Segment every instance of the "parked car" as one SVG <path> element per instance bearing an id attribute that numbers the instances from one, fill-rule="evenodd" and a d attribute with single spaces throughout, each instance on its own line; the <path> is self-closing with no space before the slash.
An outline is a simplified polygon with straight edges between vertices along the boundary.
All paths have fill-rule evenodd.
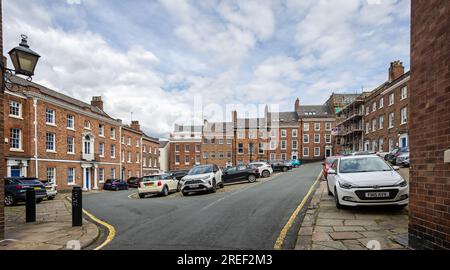
<path id="1" fill-rule="evenodd" d="M 326 180 L 327 178 L 327 173 L 328 171 L 331 167 L 333 163 L 338 157 L 336 156 L 330 156 L 332 157 L 327 157 L 323 163 L 322 162 L 323 170 L 323 175 Z"/>
<path id="2" fill-rule="evenodd" d="M 162 196 L 168 196 L 172 192 L 177 192 L 180 190 L 179 181 L 169 173 L 162 174 L 156 174 L 148 176 L 143 177 L 139 185 L 138 190 L 139 198 L 143 198 L 147 195 L 154 194 L 158 194 Z"/>
<path id="3" fill-rule="evenodd" d="M 47 200 L 51 200 L 55 199 L 58 192 L 57 193 L 56 186 L 54 184 L 48 181 L 40 181 L 44 184 L 46 191 L 46 198 Z"/>
<path id="4" fill-rule="evenodd" d="M 26 202 L 26 193 L 27 189 L 31 188 L 35 190 L 36 200 L 37 203 L 40 203 L 43 199 L 47 197 L 47 192 L 44 184 L 36 178 L 5 178 L 5 188 L 4 192 L 5 192 L 4 202 L 6 206 L 12 206 L 20 202 Z"/>
<path id="5" fill-rule="evenodd" d="M 390 153 L 385 156 L 385 160 L 390 162 L 391 164 L 396 165 L 397 165 L 396 162 L 397 157 L 404 153 L 409 152 L 409 147 L 403 147 L 401 148 L 397 148 L 391 151 L 391 153 Z"/>
<path id="6" fill-rule="evenodd" d="M 182 178 L 181 183 L 181 191 L 184 196 L 188 195 L 192 192 L 209 191 L 215 193 L 218 187 L 223 188 L 224 184 L 222 180 L 222 171 L 217 165 L 213 164 L 206 165 L 201 165 L 193 167 L 188 173 L 187 175 Z"/>
<path id="7" fill-rule="evenodd" d="M 291 165 L 295 168 L 297 168 L 301 166 L 301 161 L 297 159 L 294 159 L 290 161 Z"/>
<path id="8" fill-rule="evenodd" d="M 359 156 L 343 157 L 336 159 L 333 163 L 331 168 L 328 172 L 327 188 L 329 194 L 334 196 L 335 202 L 337 208 L 342 208 L 343 205 L 348 206 L 371 205 L 395 205 L 403 207 L 408 204 L 409 196 L 409 187 L 407 181 L 404 180 L 396 170 L 400 169 L 397 166 L 393 167 L 378 156 L 369 155 L 365 156 Z"/>
<path id="9" fill-rule="evenodd" d="M 272 166 L 267 162 L 252 162 L 254 163 L 250 163 L 250 165 L 253 165 L 257 167 L 261 177 L 262 177 L 266 178 L 270 176 L 273 172 Z"/>
<path id="10" fill-rule="evenodd" d="M 401 166 L 409 167 L 409 151 L 403 153 L 398 156 L 397 155 L 396 161 L 396 165 Z"/>
<path id="11" fill-rule="evenodd" d="M 140 186 L 140 182 L 142 182 L 142 178 L 138 177 L 130 177 L 127 181 L 127 183 L 128 187 L 133 188 L 138 188 Z"/>
<path id="12" fill-rule="evenodd" d="M 173 175 L 171 176 L 174 176 L 177 180 L 181 180 L 182 178 L 188 174 L 189 170 L 178 170 L 180 171 L 175 171 L 167 172 Z"/>
<path id="13" fill-rule="evenodd" d="M 128 190 L 128 186 L 126 182 L 120 179 L 107 179 L 104 184 L 103 189 L 106 190 L 112 190 L 116 191 L 123 190 Z"/>
<path id="14" fill-rule="evenodd" d="M 291 165 L 287 164 L 288 163 L 282 160 L 273 160 L 269 162 L 272 167 L 273 171 L 279 171 L 286 172 L 292 168 Z"/>
<path id="15" fill-rule="evenodd" d="M 260 174 L 259 170 L 256 166 L 252 165 L 238 165 L 240 166 L 232 167 L 228 168 L 223 171 L 222 179 L 224 183 L 225 184 L 244 181 L 247 181 L 251 183 L 256 182 L 257 178 L 259 178 Z"/>

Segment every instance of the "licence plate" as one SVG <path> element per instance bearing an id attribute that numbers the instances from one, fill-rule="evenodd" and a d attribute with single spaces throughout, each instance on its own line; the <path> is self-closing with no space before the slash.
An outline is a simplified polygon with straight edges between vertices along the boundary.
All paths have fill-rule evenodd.
<path id="1" fill-rule="evenodd" d="M 190 185 L 191 188 L 197 188 L 200 186 L 197 184 L 193 184 L 195 185 Z"/>
<path id="2" fill-rule="evenodd" d="M 154 183 L 146 183 L 145 186 L 153 186 Z"/>
<path id="3" fill-rule="evenodd" d="M 41 190 L 41 188 L 39 187 L 35 187 L 34 190 Z"/>
<path id="4" fill-rule="evenodd" d="M 386 198 L 390 196 L 390 193 L 388 192 L 368 192 L 366 193 L 365 194 L 366 198 Z"/>

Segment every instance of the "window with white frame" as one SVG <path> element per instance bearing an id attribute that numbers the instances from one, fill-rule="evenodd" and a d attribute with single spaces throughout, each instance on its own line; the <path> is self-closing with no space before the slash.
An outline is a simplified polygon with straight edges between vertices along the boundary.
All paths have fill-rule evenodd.
<path id="1" fill-rule="evenodd" d="M 310 139 L 309 134 L 304 134 L 303 138 L 303 142 L 305 143 L 309 143 L 310 141 Z"/>
<path id="2" fill-rule="evenodd" d="M 384 117 L 385 116 L 381 115 L 379 117 L 379 129 L 383 129 L 384 127 Z"/>
<path id="3" fill-rule="evenodd" d="M 154 167 L 158 167 L 158 162 L 156 158 L 154 160 Z"/>
<path id="4" fill-rule="evenodd" d="M 239 143 L 238 146 L 238 154 L 244 154 L 244 147 L 243 143 Z"/>
<path id="5" fill-rule="evenodd" d="M 304 123 L 303 126 L 303 130 L 305 131 L 309 131 L 309 125 L 310 127 L 309 123 Z"/>
<path id="6" fill-rule="evenodd" d="M 143 161 L 143 166 L 146 167 L 147 165 L 147 159 L 144 157 L 143 156 L 142 163 Z"/>
<path id="7" fill-rule="evenodd" d="M 136 147 L 140 147 L 140 141 L 138 140 L 136 140 Z"/>
<path id="8" fill-rule="evenodd" d="M 195 147 L 195 152 L 199 153 L 201 149 L 201 148 L 200 144 L 196 144 Z"/>
<path id="9" fill-rule="evenodd" d="M 377 129 L 377 121 L 378 120 L 374 119 L 372 121 L 372 132 L 375 132 Z"/>
<path id="10" fill-rule="evenodd" d="M 46 150 L 49 151 L 55 151 L 55 147 L 56 139 L 55 133 L 47 132 L 46 135 Z"/>
<path id="11" fill-rule="evenodd" d="M 316 144 L 320 143 L 320 134 L 314 134 L 314 143 Z"/>
<path id="12" fill-rule="evenodd" d="M 131 137 L 128 137 L 127 145 L 131 146 L 131 141 L 132 141 Z"/>
<path id="13" fill-rule="evenodd" d="M 68 129 L 74 129 L 74 121 L 75 123 L 74 119 L 75 119 L 74 115 L 67 115 L 66 124 Z"/>
<path id="14" fill-rule="evenodd" d="M 368 122 L 366 122 L 366 131 L 365 131 L 367 135 L 370 131 L 370 123 Z"/>
<path id="15" fill-rule="evenodd" d="M 276 157 L 275 153 L 270 153 L 270 160 L 275 160 L 276 158 Z"/>
<path id="16" fill-rule="evenodd" d="M 378 151 L 380 152 L 383 152 L 384 144 L 384 140 L 383 138 L 379 138 L 378 149 L 379 147 Z"/>
<path id="17" fill-rule="evenodd" d="M 376 102 L 375 101 L 372 105 L 372 112 L 376 112 L 377 106 Z"/>
<path id="18" fill-rule="evenodd" d="M 262 143 L 258 143 L 258 154 L 264 154 L 264 144 Z"/>
<path id="19" fill-rule="evenodd" d="M 132 162 L 131 152 L 129 150 L 128 153 L 128 157 L 127 162 L 130 163 Z"/>
<path id="20" fill-rule="evenodd" d="M 98 178 L 100 183 L 103 183 L 105 179 L 105 169 L 103 168 L 99 168 L 98 171 Z"/>
<path id="21" fill-rule="evenodd" d="M 281 158 L 282 160 L 286 160 L 286 153 L 281 153 Z"/>
<path id="22" fill-rule="evenodd" d="M 113 144 L 111 144 L 110 147 L 110 154 L 111 158 L 115 158 L 116 154 L 116 146 Z"/>
<path id="23" fill-rule="evenodd" d="M 189 155 L 186 155 L 185 158 L 185 165 L 189 165 L 190 161 L 190 159 Z"/>
<path id="24" fill-rule="evenodd" d="M 287 135 L 287 130 L 286 129 L 282 129 L 281 132 L 281 137 L 285 138 Z"/>
<path id="25" fill-rule="evenodd" d="M 188 144 L 186 144 L 184 148 L 185 148 L 184 151 L 186 152 L 190 152 L 190 145 Z"/>
<path id="26" fill-rule="evenodd" d="M 111 129 L 110 127 L 110 138 L 114 140 L 116 139 L 116 129 L 112 127 Z"/>
<path id="27" fill-rule="evenodd" d="M 319 147 L 315 147 L 314 150 L 314 156 L 317 157 L 321 155 L 321 148 Z"/>
<path id="28" fill-rule="evenodd" d="M 219 159 L 224 159 L 224 152 L 219 152 Z"/>
<path id="29" fill-rule="evenodd" d="M 175 152 L 180 152 L 180 146 L 181 145 L 177 144 L 175 146 Z"/>
<path id="30" fill-rule="evenodd" d="M 121 162 L 125 162 L 125 153 L 122 149 L 121 154 Z"/>
<path id="31" fill-rule="evenodd" d="M 393 105 L 394 104 L 395 94 L 393 93 L 392 92 L 389 96 L 389 106 Z"/>
<path id="32" fill-rule="evenodd" d="M 70 184 L 74 184 L 75 180 L 75 169 L 73 168 L 68 168 L 67 171 L 67 184 L 72 185 Z"/>
<path id="33" fill-rule="evenodd" d="M 232 144 L 232 139 L 227 139 L 227 144 L 230 145 Z"/>
<path id="34" fill-rule="evenodd" d="M 75 153 L 74 144 L 74 137 L 70 136 L 68 136 L 67 139 L 67 153 L 69 154 L 73 154 Z"/>
<path id="35" fill-rule="evenodd" d="M 293 138 L 297 138 L 298 134 L 298 130 L 296 129 L 292 129 L 292 136 Z"/>
<path id="36" fill-rule="evenodd" d="M 9 101 L 9 114 L 10 116 L 19 118 L 22 117 L 22 104 L 18 102 L 14 101 L 10 100 L 12 101 Z"/>
<path id="37" fill-rule="evenodd" d="M 46 123 L 48 124 L 55 125 L 55 111 L 53 109 L 47 108 L 46 111 Z"/>
<path id="38" fill-rule="evenodd" d="M 197 155 L 195 157 L 195 164 L 198 165 L 200 164 L 200 157 L 201 156 Z"/>
<path id="39" fill-rule="evenodd" d="M 271 129 L 270 135 L 273 139 L 274 138 L 278 136 L 278 133 L 276 129 Z"/>
<path id="40" fill-rule="evenodd" d="M 47 170 L 47 182 L 53 184 L 57 183 L 56 182 L 56 168 L 52 167 L 48 167 Z"/>
<path id="41" fill-rule="evenodd" d="M 116 177 L 116 169 L 115 168 L 111 168 L 110 175 L 111 179 L 115 179 Z"/>
<path id="42" fill-rule="evenodd" d="M 405 107 L 401 109 L 401 124 L 406 124 L 408 119 L 407 108 L 408 107 Z"/>
<path id="43" fill-rule="evenodd" d="M 395 117 L 394 112 L 393 112 L 389 114 L 389 128 L 393 128 L 395 124 Z"/>
<path id="44" fill-rule="evenodd" d="M 84 128 L 90 130 L 91 129 L 91 125 L 89 121 L 85 120 L 84 123 Z"/>
<path id="45" fill-rule="evenodd" d="M 140 154 L 138 153 L 136 153 L 136 163 L 140 163 Z"/>
<path id="46" fill-rule="evenodd" d="M 370 110 L 369 106 L 366 106 L 365 110 L 365 114 L 368 115 L 369 115 Z"/>
<path id="47" fill-rule="evenodd" d="M 331 131 L 332 127 L 332 123 L 331 122 L 327 122 L 325 123 L 326 131 Z"/>
<path id="48" fill-rule="evenodd" d="M 105 130 L 105 126 L 103 124 L 99 124 L 99 135 L 100 137 L 104 137 Z"/>
<path id="49" fill-rule="evenodd" d="M 292 149 L 294 150 L 298 149 L 298 141 L 297 140 L 293 140 L 292 143 Z"/>
<path id="50" fill-rule="evenodd" d="M 314 126 L 314 130 L 316 131 L 320 131 L 320 125 L 321 127 L 320 121 L 319 123 L 315 123 Z"/>
<path id="51" fill-rule="evenodd" d="M 203 152 L 203 159 L 208 159 L 208 152 Z"/>
<path id="52" fill-rule="evenodd" d="M 124 144 L 125 144 L 125 138 L 123 135 L 121 138 L 121 143 Z"/>
<path id="53" fill-rule="evenodd" d="M 175 155 L 175 164 L 178 164 L 176 165 L 180 164 L 180 155 Z"/>
<path id="54" fill-rule="evenodd" d="M 380 109 L 384 107 L 384 99 L 382 96 L 381 99 L 379 101 L 379 107 Z"/>
<path id="55" fill-rule="evenodd" d="M 237 133 L 237 138 L 240 139 L 244 139 L 244 131 L 242 130 L 238 130 Z"/>
<path id="56" fill-rule="evenodd" d="M 100 157 L 104 157 L 104 153 L 105 155 L 104 150 L 104 143 L 100 143 L 99 146 L 99 153 Z"/>
<path id="57" fill-rule="evenodd" d="M 222 145 L 224 144 L 224 139 L 222 138 L 219 139 L 219 144 Z"/>
<path id="58" fill-rule="evenodd" d="M 328 144 L 332 143 L 331 142 L 331 134 L 326 134 L 325 137 L 325 142 Z"/>
<path id="59" fill-rule="evenodd" d="M 303 156 L 308 157 L 309 155 L 309 147 L 304 147 L 303 150 Z"/>
<path id="60" fill-rule="evenodd" d="M 143 150 L 142 150 L 144 154 L 146 151 L 146 145 L 143 145 Z"/>
<path id="61" fill-rule="evenodd" d="M 22 150 L 22 134 L 21 129 L 15 128 L 11 128 L 10 131 L 10 149 L 15 150 Z"/>
<path id="62" fill-rule="evenodd" d="M 401 89 L 401 100 L 403 100 L 407 98 L 407 86 L 406 86 L 402 88 Z"/>
<path id="63" fill-rule="evenodd" d="M 281 148 L 282 150 L 286 150 L 287 146 L 287 141 L 286 140 L 282 140 L 281 143 Z"/>

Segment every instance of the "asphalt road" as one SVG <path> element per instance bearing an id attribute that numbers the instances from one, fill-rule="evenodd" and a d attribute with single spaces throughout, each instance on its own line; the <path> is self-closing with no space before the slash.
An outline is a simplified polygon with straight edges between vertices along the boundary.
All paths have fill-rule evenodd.
<path id="1" fill-rule="evenodd" d="M 176 249 L 186 250 L 207 249 L 256 249 L 271 250 L 282 229 L 306 194 L 322 169 L 319 163 L 305 165 L 292 171 L 274 176 L 262 182 L 250 184 L 243 184 L 238 189 L 234 186 L 227 191 L 211 194 L 197 195 L 185 197 L 173 195 L 168 197 L 156 197 L 145 199 L 131 199 L 127 197 L 136 190 L 103 193 L 84 195 L 83 200 L 84 208 L 91 213 L 115 227 L 117 234 L 113 241 L 103 249 L 161 249 L 165 250 Z M 296 230 L 299 224 L 294 224 L 282 248 L 291 249 L 295 244 Z"/>

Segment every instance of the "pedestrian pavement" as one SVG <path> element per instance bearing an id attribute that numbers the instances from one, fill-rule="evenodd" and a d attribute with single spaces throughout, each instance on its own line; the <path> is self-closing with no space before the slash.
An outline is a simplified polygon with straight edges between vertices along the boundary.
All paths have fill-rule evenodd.
<path id="1" fill-rule="evenodd" d="M 363 208 L 349 208 L 340 210 L 336 208 L 333 197 L 328 195 L 326 182 L 323 178 L 317 188 L 307 209 L 298 234 L 295 250 L 371 250 L 407 249 L 398 241 L 408 232 L 408 212 L 407 208 L 401 210 L 389 207 Z M 405 176 L 406 181 L 408 172 L 404 168 L 400 173 Z"/>
<path id="2" fill-rule="evenodd" d="M 25 223 L 25 204 L 5 208 L 5 240 L 0 241 L 0 250 L 53 250 L 76 249 L 82 249 L 92 244 L 99 237 L 99 231 L 96 225 L 87 220 L 83 220 L 83 227 L 72 227 L 71 205 L 65 198 L 68 194 L 58 194 L 57 198 L 51 201 L 45 200 L 36 206 L 36 223 Z"/>

